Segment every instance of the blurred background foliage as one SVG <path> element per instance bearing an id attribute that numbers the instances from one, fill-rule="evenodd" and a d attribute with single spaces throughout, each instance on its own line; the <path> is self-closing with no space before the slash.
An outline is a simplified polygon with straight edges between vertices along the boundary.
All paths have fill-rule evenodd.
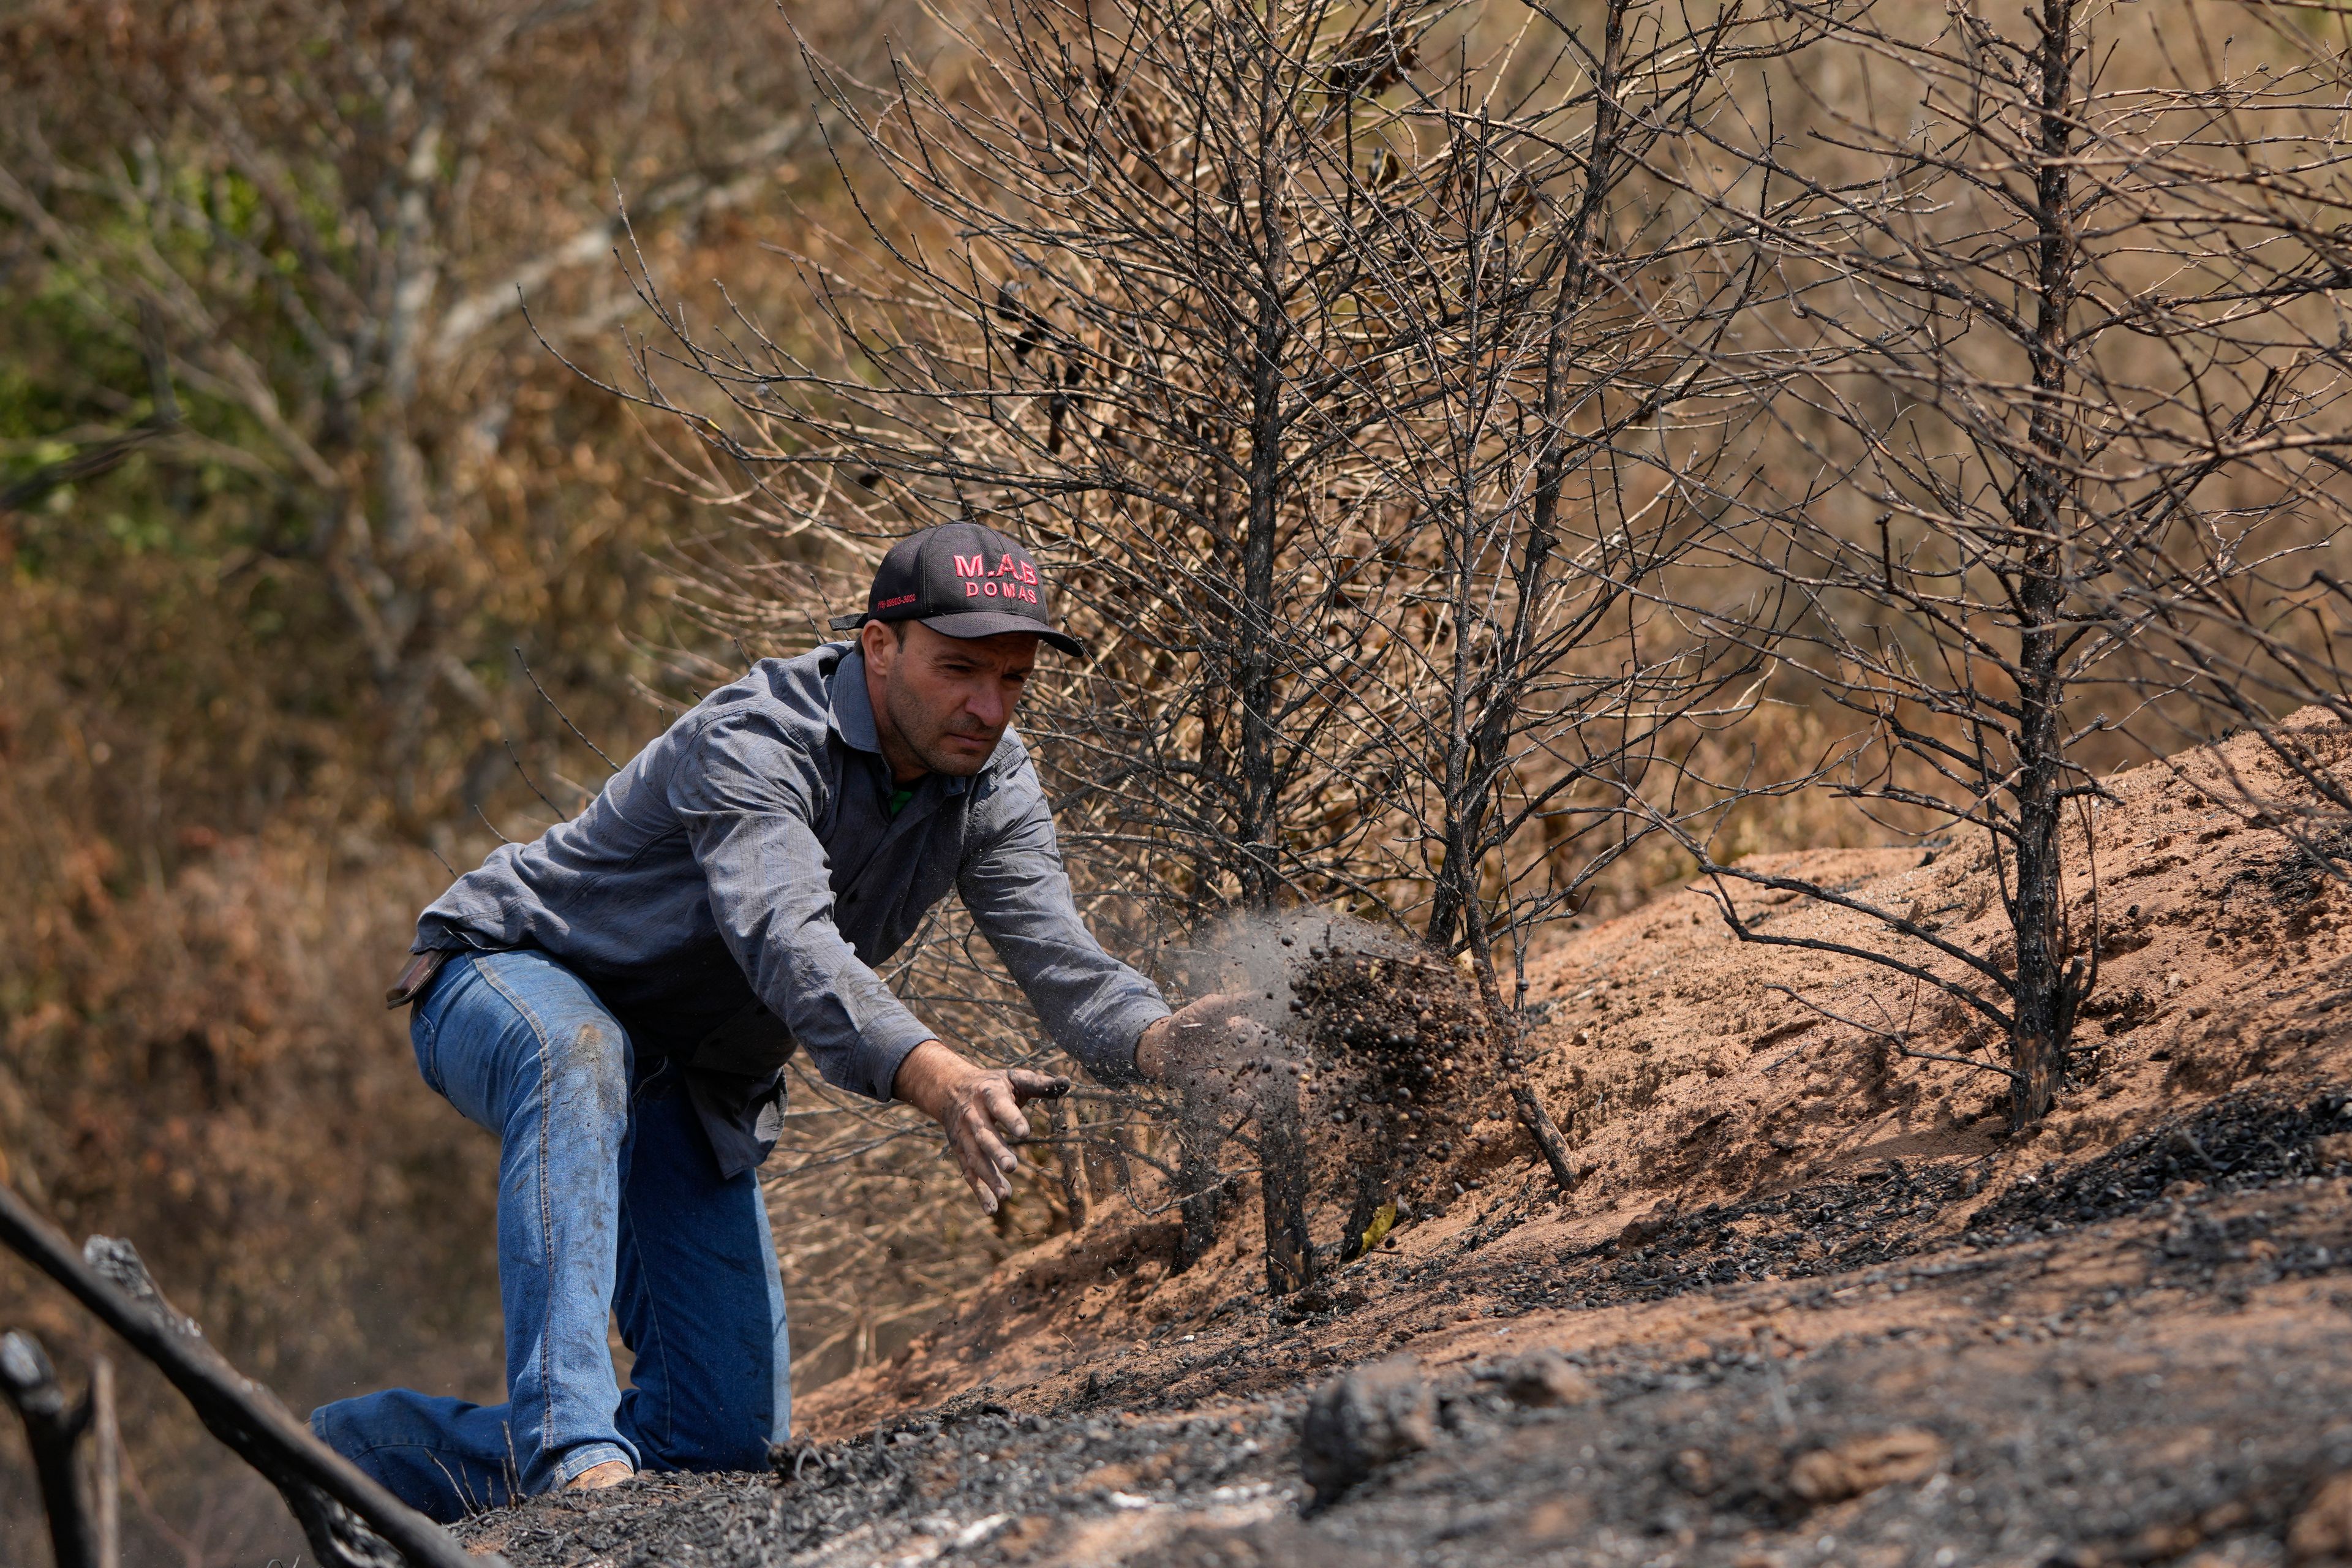
<path id="1" fill-rule="evenodd" d="M 654 0 L 432 0 L 427 4 L 238 0 L 166 6 L 37 0 L 0 13 L 0 1173 L 72 1232 L 129 1235 L 226 1352 L 299 1407 L 389 1381 L 488 1399 L 500 1391 L 491 1210 L 494 1147 L 416 1081 L 403 1026 L 379 1001 L 421 904 L 503 835 L 527 837 L 602 783 L 604 769 L 526 678 L 520 656 L 578 726 L 621 757 L 662 723 L 669 654 L 709 640 L 676 617 L 661 552 L 708 523 L 670 489 L 624 408 L 572 371 L 610 363 L 635 300 L 613 252 L 628 242 L 669 273 L 759 285 L 762 238 L 814 233 L 802 203 L 835 199 L 791 30 L 775 9 Z M 160 1387 L 131 1381 L 133 1560 L 255 1563 L 296 1545 L 276 1501 L 206 1445 Z M 52 1294 L 0 1263 L 0 1319 L 39 1330 L 69 1362 L 97 1342 Z M 919 22 L 847 5 L 803 19 L 815 43 L 865 59 Z M 0 1557 L 41 1553 L 14 1430 L 0 1437 Z"/>

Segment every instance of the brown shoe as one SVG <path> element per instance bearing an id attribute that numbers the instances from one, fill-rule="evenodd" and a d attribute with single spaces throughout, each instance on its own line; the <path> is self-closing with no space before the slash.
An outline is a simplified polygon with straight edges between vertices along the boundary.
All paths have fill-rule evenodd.
<path id="1" fill-rule="evenodd" d="M 567 1491 L 586 1491 L 608 1489 L 632 1479 L 636 1472 L 624 1460 L 610 1460 L 594 1465 L 572 1479 L 563 1489 Z"/>

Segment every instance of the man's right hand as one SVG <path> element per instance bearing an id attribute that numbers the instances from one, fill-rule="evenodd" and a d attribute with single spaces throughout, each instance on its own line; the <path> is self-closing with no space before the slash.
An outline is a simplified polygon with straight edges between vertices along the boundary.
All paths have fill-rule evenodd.
<path id="1" fill-rule="evenodd" d="M 1139 1077 L 1174 1090 L 1181 1100 L 1188 1122 L 1201 1129 L 1221 1129 L 1246 1115 L 1263 1075 L 1275 1067 L 1270 1031 L 1245 1016 L 1250 998 L 1239 992 L 1207 995 L 1147 1026 L 1136 1046 L 1135 1065 Z"/>
<path id="2" fill-rule="evenodd" d="M 979 1197 L 983 1212 L 992 1215 L 1011 1192 L 1010 1174 L 1019 1163 L 1011 1145 L 1029 1138 L 1032 1128 L 1019 1107 L 1034 1100 L 1062 1098 L 1072 1087 L 1069 1079 L 1021 1068 L 997 1069 L 980 1068 L 934 1038 L 919 1045 L 903 1059 L 891 1084 L 894 1098 L 914 1106 L 942 1125 L 964 1177 Z"/>
<path id="3" fill-rule="evenodd" d="M 1219 1092 L 1245 1046 L 1253 1043 L 1265 1032 L 1245 1016 L 1246 997 L 1238 992 L 1207 995 L 1147 1026 L 1137 1043 L 1134 1064 L 1140 1078 L 1190 1093 Z"/>

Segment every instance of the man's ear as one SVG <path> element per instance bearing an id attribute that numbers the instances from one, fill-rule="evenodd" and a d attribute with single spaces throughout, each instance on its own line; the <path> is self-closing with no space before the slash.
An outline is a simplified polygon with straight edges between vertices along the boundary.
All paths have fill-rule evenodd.
<path id="1" fill-rule="evenodd" d="M 898 638 L 893 635 L 893 628 L 881 621 L 869 621 L 861 628 L 859 640 L 861 650 L 869 668 L 877 675 L 887 677 L 892 658 L 898 650 Z"/>

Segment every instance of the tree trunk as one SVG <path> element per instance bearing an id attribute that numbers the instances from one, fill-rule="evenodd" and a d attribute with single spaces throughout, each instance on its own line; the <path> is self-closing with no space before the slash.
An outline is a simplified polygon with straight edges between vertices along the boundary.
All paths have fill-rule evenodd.
<path id="1" fill-rule="evenodd" d="M 1213 1150 L 1189 1143 L 1179 1163 L 1176 1181 L 1181 1196 L 1179 1205 L 1181 1226 L 1173 1272 L 1181 1273 L 1198 1262 L 1214 1244 L 1223 1213 L 1226 1179 L 1214 1162 Z"/>
<path id="2" fill-rule="evenodd" d="M 1558 542 L 1567 462 L 1565 381 L 1570 358 L 1570 334 L 1594 281 L 1589 254 L 1603 205 L 1620 174 L 1623 27 L 1633 0 L 1608 0 L 1595 95 L 1591 146 L 1577 211 L 1561 245 L 1560 276 L 1547 324 L 1538 454 L 1527 535 L 1517 549 L 1511 622 L 1494 647 L 1488 670 L 1475 672 L 1462 620 L 1457 618 L 1454 687 L 1445 773 L 1444 857 L 1435 882 L 1424 940 L 1441 951 L 1452 951 L 1457 931 L 1478 924 L 1478 881 L 1496 780 L 1505 773 L 1527 683 L 1526 662 L 1538 633 Z M 1529 1126 L 1550 1123 L 1529 1092 L 1520 1114 Z M 1469 596 L 1467 581 L 1457 584 L 1457 616 Z M 1474 685 L 1482 692 L 1474 721 L 1468 699 Z M 1466 516 L 1458 521 L 1466 534 L 1474 526 Z M 1466 580 L 1465 560 L 1456 566 Z"/>
<path id="3" fill-rule="evenodd" d="M 2068 422 L 2063 404 L 2067 378 L 2065 337 L 2078 262 L 2069 215 L 2074 0 L 2043 0 L 2040 19 L 2039 166 L 2036 178 L 2037 331 L 2030 351 L 2033 388 L 2025 458 L 2012 510 L 2012 524 L 2026 542 L 2015 594 L 2021 620 L 2016 867 L 2013 915 L 2017 956 L 2012 999 L 2011 1125 L 2021 1129 L 2045 1115 L 2065 1077 L 2078 975 L 2068 973 L 2062 935 L 2063 884 L 2060 831 L 2064 800 L 2064 679 L 2060 670 L 2068 562 L 2063 542 L 2071 514 L 2066 468 Z"/>
<path id="4" fill-rule="evenodd" d="M 1264 1252 L 1268 1290 L 1276 1295 L 1292 1293 L 1313 1282 L 1314 1251 L 1307 1220 L 1308 1187 L 1307 1147 L 1302 1123 L 1300 1079 L 1286 1064 L 1276 1063 L 1266 1072 L 1258 1113 L 1265 1239 Z"/>
<path id="5" fill-rule="evenodd" d="M 1285 393 L 1284 360 L 1289 326 L 1282 288 L 1288 247 L 1282 218 L 1283 187 L 1288 176 L 1276 133 L 1279 117 L 1262 108 L 1256 176 L 1260 252 L 1255 258 L 1255 320 L 1253 326 L 1247 521 L 1244 542 L 1239 669 L 1243 806 L 1239 826 L 1242 903 L 1251 910 L 1273 910 L 1280 889 L 1276 658 L 1276 561 Z M 1265 62 L 1261 91 L 1273 91 L 1272 62 Z"/>

